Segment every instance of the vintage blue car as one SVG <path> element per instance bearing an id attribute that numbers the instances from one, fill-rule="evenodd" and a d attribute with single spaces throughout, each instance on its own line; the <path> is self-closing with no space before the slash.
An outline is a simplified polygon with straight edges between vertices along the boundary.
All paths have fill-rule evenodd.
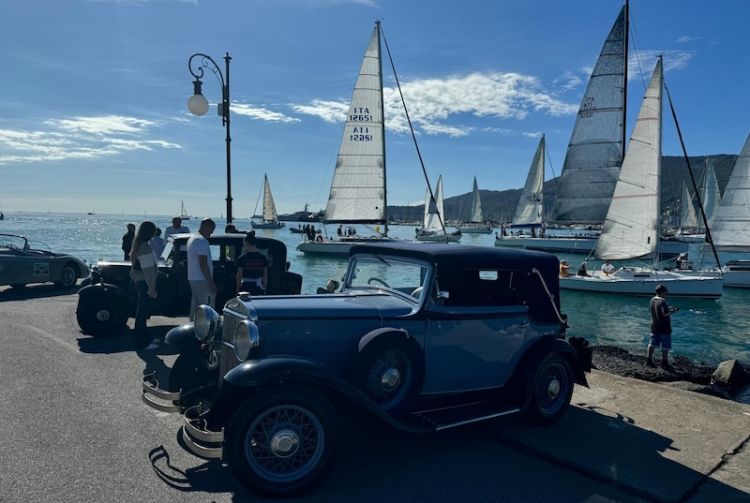
<path id="1" fill-rule="evenodd" d="M 89 267 L 83 260 L 67 254 L 53 252 L 42 245 L 31 246 L 25 237 L 12 234 L 0 234 L 0 285 L 10 285 L 15 288 L 22 288 L 28 284 L 53 282 L 58 288 L 70 288 L 75 286 L 78 279 L 88 277 L 90 273 Z"/>
<path id="2" fill-rule="evenodd" d="M 175 328 L 166 337 L 181 352 L 171 371 L 168 389 L 161 389 L 154 376 L 143 378 L 143 401 L 159 410 L 184 412 L 183 440 L 192 453 L 205 458 L 223 458 L 239 481 L 250 489 L 273 494 L 304 492 L 323 477 L 336 450 L 339 415 L 370 416 L 409 432 L 432 432 L 521 412 L 534 421 L 549 423 L 559 419 L 569 405 L 574 383 L 586 385 L 585 371 L 590 370 L 590 355 L 585 340 L 574 347 L 565 340 L 566 318 L 559 312 L 558 259 L 547 253 L 440 244 L 389 243 L 353 246 L 340 292 L 318 295 L 252 297 L 243 293 L 226 303 L 222 315 L 203 305 L 192 323 Z"/>

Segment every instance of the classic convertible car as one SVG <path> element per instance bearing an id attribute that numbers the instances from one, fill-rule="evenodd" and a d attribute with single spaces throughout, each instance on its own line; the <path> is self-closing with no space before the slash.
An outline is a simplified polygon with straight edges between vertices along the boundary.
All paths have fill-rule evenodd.
<path id="1" fill-rule="evenodd" d="M 42 283 L 53 282 L 59 288 L 69 288 L 75 286 L 78 278 L 86 278 L 89 274 L 89 266 L 82 260 L 67 254 L 57 253 L 38 247 L 31 247 L 26 237 L 10 234 L 0 234 L 0 285 L 10 285 L 16 288 L 20 288 L 31 283 Z"/>
<path id="2" fill-rule="evenodd" d="M 136 315 L 137 297 L 129 275 L 132 264 L 128 261 L 101 261 L 93 268 L 91 279 L 79 292 L 79 298 L 76 312 L 79 325 L 83 333 L 97 336 L 118 335 L 129 318 Z M 190 309 L 191 292 L 187 277 L 187 242 L 192 234 L 175 234 L 170 237 L 159 261 L 157 283 L 158 294 L 152 313 L 156 315 L 175 316 L 186 315 Z M 219 233 L 211 235 L 209 242 L 214 265 L 214 279 L 218 288 L 216 305 L 221 305 L 236 294 L 235 278 L 236 274 L 235 260 L 241 255 L 245 234 L 237 233 L 224 234 Z M 268 238 L 257 238 L 257 247 L 269 257 L 268 280 L 268 292 L 272 294 L 297 294 L 301 291 L 302 277 L 288 270 L 287 251 L 283 242 Z"/>
<path id="3" fill-rule="evenodd" d="M 296 493 L 310 488 L 324 476 L 336 450 L 338 415 L 369 416 L 407 432 L 433 432 L 519 412 L 542 424 L 557 421 L 569 406 L 574 383 L 586 385 L 585 371 L 590 370 L 590 351 L 584 339 L 573 345 L 565 340 L 566 320 L 559 310 L 558 259 L 547 253 L 440 244 L 422 244 L 353 245 L 341 292 L 318 295 L 252 297 L 244 292 L 226 303 L 222 317 L 208 306 L 200 306 L 194 322 L 172 329 L 165 340 L 181 352 L 171 370 L 168 389 L 161 389 L 154 375 L 143 377 L 143 401 L 162 411 L 184 412 L 183 440 L 188 449 L 200 457 L 223 459 L 240 482 L 251 489 L 274 494 Z"/>

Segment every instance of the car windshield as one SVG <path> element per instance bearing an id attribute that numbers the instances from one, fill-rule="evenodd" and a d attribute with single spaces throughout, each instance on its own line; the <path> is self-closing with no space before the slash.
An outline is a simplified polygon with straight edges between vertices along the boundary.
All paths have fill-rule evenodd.
<path id="1" fill-rule="evenodd" d="M 427 280 L 428 267 L 424 264 L 404 259 L 378 255 L 376 256 L 359 256 L 352 258 L 346 287 L 355 289 L 364 288 L 386 288 L 419 299 Z"/>
<path id="2" fill-rule="evenodd" d="M 19 236 L 4 235 L 0 235 L 0 249 L 9 250 L 23 250 L 27 245 L 26 240 Z"/>

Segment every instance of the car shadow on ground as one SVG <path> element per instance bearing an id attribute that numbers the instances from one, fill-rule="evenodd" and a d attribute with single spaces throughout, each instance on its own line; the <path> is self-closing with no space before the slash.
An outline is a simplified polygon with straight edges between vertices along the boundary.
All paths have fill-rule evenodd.
<path id="1" fill-rule="evenodd" d="M 79 286 L 77 285 L 66 288 L 58 287 L 52 284 L 38 284 L 22 287 L 24 288 L 15 288 L 7 286 L 0 286 L 0 302 L 7 301 L 14 301 L 43 298 L 71 295 L 78 292 Z"/>
<path id="2" fill-rule="evenodd" d="M 321 484 L 304 497 L 304 501 L 340 502 L 425 501 L 435 502 L 474 501 L 684 501 L 700 489 L 727 501 L 744 500 L 746 494 L 665 457 L 664 453 L 672 448 L 672 439 L 639 427 L 626 417 L 612 417 L 599 411 L 575 407 L 571 409 L 559 424 L 543 427 L 531 426 L 516 418 L 495 420 L 433 434 L 415 435 L 378 427 L 368 427 L 347 418 L 341 422 L 338 453 L 331 471 Z M 157 456 L 149 456 L 154 470 L 166 484 L 183 491 L 231 492 L 235 502 L 259 501 L 258 495 L 244 490 L 232 478 L 228 469 L 214 460 L 183 469 L 170 464 L 164 446 L 159 446 Z M 584 466 L 569 462 L 557 454 L 562 450 L 579 448 Z M 533 449 L 515 437 L 543 437 L 542 449 Z M 614 445 L 609 442 L 615 430 L 618 440 Z M 180 430 L 177 443 L 182 444 Z M 678 495 L 674 499 L 664 494 Z"/>
<path id="3" fill-rule="evenodd" d="M 104 337 L 95 337 L 83 336 L 77 339 L 80 351 L 85 353 L 96 354 L 108 354 L 135 351 L 139 353 L 152 353 L 155 355 L 169 355 L 177 353 L 177 349 L 166 344 L 164 341 L 166 334 L 178 325 L 158 325 L 147 328 L 150 339 L 159 342 L 145 349 L 136 348 L 134 330 L 125 327 L 120 334 Z"/>

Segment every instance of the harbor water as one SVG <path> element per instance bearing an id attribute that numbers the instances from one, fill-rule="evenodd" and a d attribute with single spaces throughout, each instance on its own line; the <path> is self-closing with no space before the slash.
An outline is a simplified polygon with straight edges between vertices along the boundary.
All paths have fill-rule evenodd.
<path id="1" fill-rule="evenodd" d="M 744 362 L 750 361 L 750 290 L 726 288 L 720 300 L 671 299 L 670 303 L 681 308 L 673 318 L 673 352 L 707 364 L 715 364 L 725 359 L 736 358 Z M 152 220 L 163 230 L 170 226 L 171 216 L 91 215 L 43 213 L 6 213 L 4 221 L 0 222 L 0 233 L 12 233 L 26 236 L 31 243 L 44 243 L 53 251 L 70 253 L 94 264 L 101 259 L 122 260 L 121 239 L 129 222 L 137 224 L 146 219 Z M 561 295 L 562 311 L 568 315 L 571 327 L 568 334 L 585 337 L 594 344 L 611 344 L 636 352 L 645 350 L 649 329 L 649 298 L 644 298 L 563 291 Z M 303 293 L 312 293 L 329 278 L 340 279 L 345 270 L 347 260 L 322 257 L 309 257 L 295 250 L 303 235 L 291 233 L 288 228 L 298 223 L 288 222 L 284 228 L 258 230 L 256 235 L 277 238 L 287 245 L 291 270 L 303 275 Z M 461 244 L 484 246 L 494 246 L 494 234 L 464 234 Z M 393 238 L 414 239 L 414 226 L 389 226 L 389 233 Z M 698 245 L 691 245 L 690 259 L 710 264 L 712 259 L 709 253 L 703 257 Z M 568 255 L 560 258 L 568 258 L 573 271 L 585 257 Z M 241 218 L 233 223 L 241 230 L 250 230 L 250 220 Z M 198 221 L 194 219 L 183 223 L 193 231 L 197 229 Z M 599 262 L 589 259 L 589 270 L 598 268 Z M 371 230 L 358 225 L 358 232 L 371 235 Z M 215 218 L 219 231 L 225 227 L 225 221 Z M 327 231 L 335 235 L 337 226 L 329 225 Z"/>

